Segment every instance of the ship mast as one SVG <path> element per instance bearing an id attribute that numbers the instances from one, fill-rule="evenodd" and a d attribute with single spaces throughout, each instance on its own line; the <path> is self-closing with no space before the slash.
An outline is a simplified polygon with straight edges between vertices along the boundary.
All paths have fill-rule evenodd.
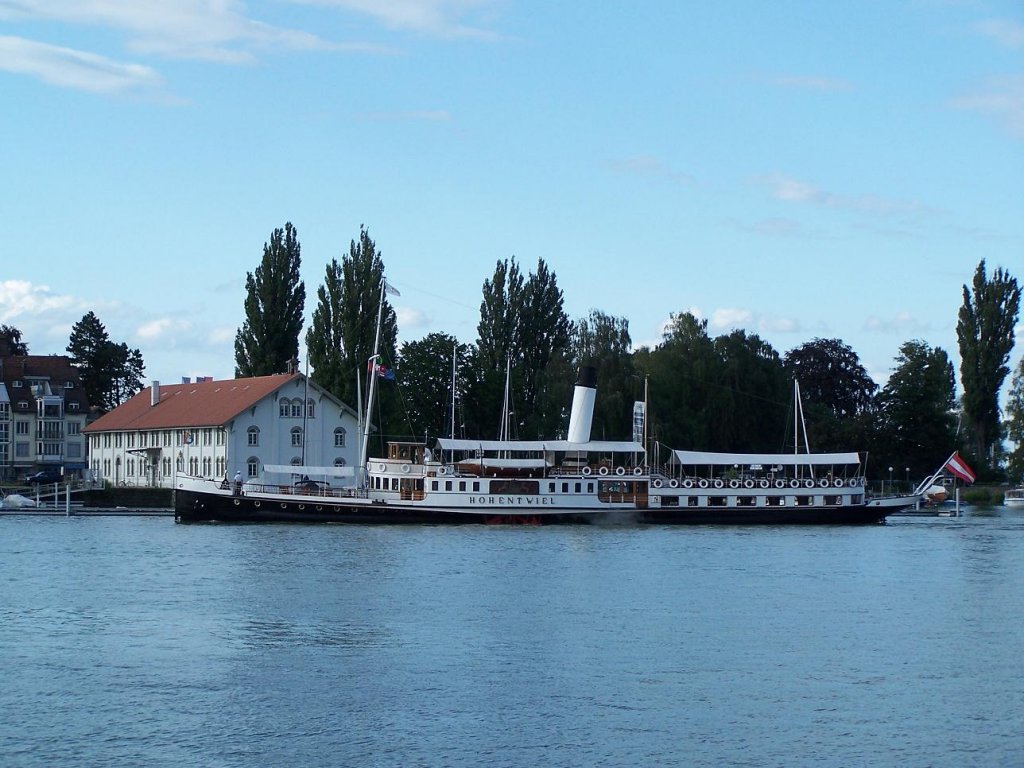
<path id="1" fill-rule="evenodd" d="M 365 476 L 368 457 L 367 453 L 373 401 L 378 377 L 376 368 L 378 363 L 382 316 L 386 286 L 385 277 L 382 274 L 379 289 L 379 303 L 373 352 L 375 353 L 369 357 L 367 365 L 370 376 L 368 387 L 367 401 L 359 461 L 359 470 L 361 478 Z"/>

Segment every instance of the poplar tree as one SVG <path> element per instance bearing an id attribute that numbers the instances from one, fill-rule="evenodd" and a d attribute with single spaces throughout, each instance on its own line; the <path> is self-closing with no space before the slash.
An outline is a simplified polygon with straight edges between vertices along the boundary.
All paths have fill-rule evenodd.
<path id="1" fill-rule="evenodd" d="M 358 241 L 352 239 L 349 252 L 339 262 L 335 259 L 327 266 L 324 283 L 317 291 L 318 301 L 306 339 L 310 363 L 314 370 L 310 378 L 356 409 L 358 405 L 357 376 L 361 378 L 364 399 L 368 385 L 369 357 L 373 355 L 378 313 L 385 268 L 380 254 L 366 227 L 361 227 Z M 389 368 L 395 367 L 396 360 L 397 318 L 385 292 L 381 317 L 380 363 Z M 398 412 L 398 404 L 385 387 L 380 387 L 378 402 L 387 431 L 395 428 L 392 415 Z"/>
<path id="2" fill-rule="evenodd" d="M 568 361 L 571 324 L 564 311 L 564 299 L 555 274 L 549 270 L 543 259 L 538 260 L 537 271 L 524 278 L 514 257 L 497 263 L 493 276 L 484 282 L 477 342 L 478 357 L 481 367 L 481 379 L 474 397 L 477 407 L 474 416 L 482 436 L 493 436 L 502 418 L 501 408 L 507 369 L 511 388 L 510 394 L 514 413 L 513 435 L 524 438 L 550 435 L 559 425 L 563 401 L 567 400 L 571 387 L 571 373 Z"/>
<path id="3" fill-rule="evenodd" d="M 296 230 L 289 221 L 283 229 L 275 229 L 268 243 L 264 244 L 262 261 L 253 273 L 246 273 L 245 321 L 237 332 L 235 342 L 235 377 L 263 376 L 282 372 L 288 368 L 290 361 L 297 361 L 299 335 L 302 329 L 305 300 L 305 288 L 300 278 L 301 250 Z"/>
<path id="4" fill-rule="evenodd" d="M 1006 411 L 1006 420 L 1005 425 L 1007 438 L 1014 443 L 1014 447 L 1008 456 L 1008 472 L 1011 482 L 1015 484 L 1024 484 L 1024 357 L 1018 365 L 1012 381 Z"/>
<path id="5" fill-rule="evenodd" d="M 960 373 L 963 390 L 962 402 L 963 410 L 973 441 L 974 457 L 982 467 L 990 467 L 992 447 L 1001 437 L 998 397 L 1000 389 L 1009 371 L 1007 363 L 1014 344 L 1014 331 L 1020 307 L 1020 289 L 1015 278 L 1001 268 L 997 268 L 989 280 L 986 275 L 985 260 L 981 259 L 976 269 L 971 289 L 963 285 L 963 302 L 959 311 L 957 334 L 961 359 Z"/>

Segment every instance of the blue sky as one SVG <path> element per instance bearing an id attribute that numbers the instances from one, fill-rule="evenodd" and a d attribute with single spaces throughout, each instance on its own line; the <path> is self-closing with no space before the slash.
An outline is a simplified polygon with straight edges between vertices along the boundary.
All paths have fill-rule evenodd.
<path id="1" fill-rule="evenodd" d="M 955 322 L 963 288 L 981 257 L 1024 280 L 1024 5 L 1018 0 L 862 0 L 858 2 L 727 2 L 555 3 L 506 0 L 0 0 L 0 158 L 4 181 L 0 188 L 0 322 L 21 328 L 34 354 L 63 353 L 71 326 L 92 309 L 115 340 L 142 349 L 149 378 L 173 383 L 183 376 L 233 376 L 233 336 L 243 320 L 244 276 L 257 267 L 271 230 L 290 221 L 299 229 L 309 317 L 328 262 L 345 254 L 364 223 L 384 257 L 404 341 L 441 331 L 474 341 L 482 286 L 499 260 L 514 256 L 527 272 L 542 258 L 557 275 L 571 318 L 597 310 L 628 318 L 635 345 L 657 343 L 669 314 L 694 310 L 716 335 L 738 327 L 762 335 L 782 353 L 815 337 L 839 337 L 882 384 L 903 341 L 918 338 L 956 354 Z M 1024 333 L 1019 327 L 1013 363 L 1021 358 Z"/>

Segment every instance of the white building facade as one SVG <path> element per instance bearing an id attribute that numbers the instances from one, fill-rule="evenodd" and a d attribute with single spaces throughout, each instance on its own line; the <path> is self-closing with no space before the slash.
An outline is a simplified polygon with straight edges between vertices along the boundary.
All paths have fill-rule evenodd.
<path id="1" fill-rule="evenodd" d="M 265 464 L 284 464 L 314 466 L 352 466 L 359 458 L 358 421 L 355 412 L 299 373 L 221 381 L 205 380 L 162 386 L 157 382 L 86 428 L 89 442 L 89 467 L 94 478 L 115 486 L 172 487 L 176 471 L 209 478 L 233 477 L 239 471 L 245 479 L 261 476 Z"/>

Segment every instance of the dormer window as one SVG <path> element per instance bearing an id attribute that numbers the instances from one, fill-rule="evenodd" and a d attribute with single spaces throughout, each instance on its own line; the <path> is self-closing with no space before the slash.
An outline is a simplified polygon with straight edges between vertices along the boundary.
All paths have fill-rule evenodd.
<path id="1" fill-rule="evenodd" d="M 22 388 L 24 385 L 22 380 L 14 380 L 12 383 L 13 388 Z"/>
<path id="2" fill-rule="evenodd" d="M 28 401 L 27 401 L 21 400 L 23 401 L 18 401 L 18 408 L 21 409 L 28 409 L 29 405 Z"/>
<path id="3" fill-rule="evenodd" d="M 67 405 L 67 409 L 70 411 L 78 411 L 79 409 L 79 403 L 77 402 L 69 402 Z"/>
<path id="4" fill-rule="evenodd" d="M 73 381 L 69 380 L 64 382 L 64 388 L 67 389 L 74 389 L 75 385 Z"/>

